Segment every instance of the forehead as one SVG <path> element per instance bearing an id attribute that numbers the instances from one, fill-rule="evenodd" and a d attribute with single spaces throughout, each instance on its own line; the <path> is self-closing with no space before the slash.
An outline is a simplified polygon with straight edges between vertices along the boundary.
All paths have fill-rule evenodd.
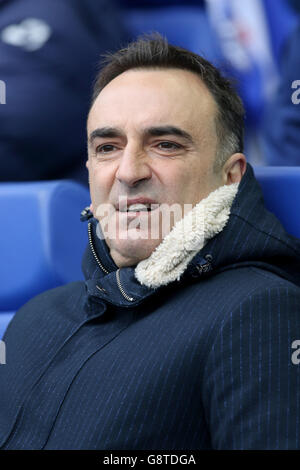
<path id="1" fill-rule="evenodd" d="M 177 69 L 132 69 L 118 76 L 107 85 L 99 94 L 90 111 L 88 119 L 88 129 L 92 130 L 97 127 L 104 126 L 122 127 L 125 131 L 133 128 L 137 129 L 155 125 L 171 124 L 183 127 L 190 131 L 194 128 L 198 130 L 202 129 L 215 128 L 216 103 L 208 89 L 198 76 L 190 71 Z"/>

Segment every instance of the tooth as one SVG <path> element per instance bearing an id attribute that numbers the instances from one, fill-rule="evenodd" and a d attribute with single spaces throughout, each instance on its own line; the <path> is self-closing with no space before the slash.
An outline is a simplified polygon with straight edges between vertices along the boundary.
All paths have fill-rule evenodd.
<path id="1" fill-rule="evenodd" d="M 151 206 L 148 204 L 133 204 L 128 207 L 128 211 L 147 211 L 147 208 Z"/>

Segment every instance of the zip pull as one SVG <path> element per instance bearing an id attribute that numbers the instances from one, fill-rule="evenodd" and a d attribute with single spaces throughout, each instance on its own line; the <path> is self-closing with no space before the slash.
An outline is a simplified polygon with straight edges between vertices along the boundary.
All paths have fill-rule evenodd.
<path id="1" fill-rule="evenodd" d="M 80 221 L 84 222 L 93 217 L 93 213 L 90 210 L 89 206 L 86 207 L 86 208 L 81 211 L 80 216 Z"/>

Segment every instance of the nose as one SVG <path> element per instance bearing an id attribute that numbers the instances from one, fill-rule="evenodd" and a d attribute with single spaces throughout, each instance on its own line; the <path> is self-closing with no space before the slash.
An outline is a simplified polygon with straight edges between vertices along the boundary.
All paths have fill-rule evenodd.
<path id="1" fill-rule="evenodd" d="M 144 151 L 136 146 L 132 145 L 127 145 L 124 150 L 119 162 L 119 166 L 115 175 L 118 181 L 131 187 L 135 186 L 139 183 L 150 179 L 152 175 L 151 167 L 150 167 L 147 155 Z"/>

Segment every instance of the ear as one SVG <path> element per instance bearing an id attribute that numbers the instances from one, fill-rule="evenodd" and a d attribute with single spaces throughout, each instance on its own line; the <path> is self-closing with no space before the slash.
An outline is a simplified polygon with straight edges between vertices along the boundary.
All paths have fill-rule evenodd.
<path id="1" fill-rule="evenodd" d="M 247 164 L 245 155 L 241 153 L 235 153 L 226 161 L 223 167 L 222 172 L 222 176 L 223 184 L 229 185 L 231 184 L 240 182 L 246 170 L 246 166 Z"/>

